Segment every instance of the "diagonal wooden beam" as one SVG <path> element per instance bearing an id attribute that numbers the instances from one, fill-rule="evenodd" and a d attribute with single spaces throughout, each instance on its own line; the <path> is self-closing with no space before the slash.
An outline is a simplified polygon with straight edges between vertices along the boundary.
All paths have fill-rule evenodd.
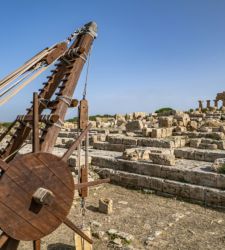
<path id="1" fill-rule="evenodd" d="M 79 136 L 72 144 L 70 147 L 62 157 L 61 160 L 65 162 L 67 162 L 68 158 L 72 155 L 73 152 L 78 146 L 82 141 L 83 139 L 86 135 L 92 126 L 91 122 L 86 128 L 86 129 L 83 130 Z"/>
<path id="2" fill-rule="evenodd" d="M 68 219 L 66 217 L 66 221 L 65 219 L 64 224 L 66 225 L 76 233 L 85 240 L 89 242 L 91 244 L 93 244 L 93 240 L 88 237 L 90 236 L 88 236 L 72 222 Z"/>

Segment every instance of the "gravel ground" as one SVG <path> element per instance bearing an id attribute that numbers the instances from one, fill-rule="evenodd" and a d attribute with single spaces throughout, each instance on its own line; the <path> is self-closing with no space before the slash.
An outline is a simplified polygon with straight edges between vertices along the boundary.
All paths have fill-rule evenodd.
<path id="1" fill-rule="evenodd" d="M 103 231 L 105 232 L 110 229 L 114 229 L 131 234 L 134 238 L 131 242 L 122 248 L 117 248 L 109 244 L 110 240 L 106 233 L 101 239 L 94 238 L 94 250 L 119 249 L 132 249 L 139 250 L 144 249 L 175 250 L 194 249 L 192 250 L 221 249 L 225 249 L 225 216 L 224 211 L 214 210 L 197 205 L 184 202 L 174 199 L 157 196 L 155 194 L 126 189 L 122 187 L 106 184 L 96 189 L 92 189 L 86 203 L 87 209 L 85 221 L 87 225 L 91 221 L 95 221 L 95 224 L 101 223 L 97 226 L 92 226 L 94 232 Z M 54 233 L 42 239 L 42 250 L 74 250 L 74 235 L 72 231 L 62 224 Z M 99 213 L 97 208 L 99 198 L 109 198 L 113 200 L 114 211 L 112 215 L 107 215 Z M 79 201 L 75 201 L 73 207 L 69 216 L 77 225 L 81 224 Z M 21 242 L 18 250 L 31 250 L 32 246 L 30 242 Z"/>

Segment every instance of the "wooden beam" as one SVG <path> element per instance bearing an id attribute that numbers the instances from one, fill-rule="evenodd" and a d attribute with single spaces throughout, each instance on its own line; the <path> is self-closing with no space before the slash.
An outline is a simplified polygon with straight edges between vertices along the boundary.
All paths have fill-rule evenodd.
<path id="1" fill-rule="evenodd" d="M 40 148 L 39 131 L 39 106 L 38 93 L 36 92 L 34 93 L 33 94 L 33 151 L 34 153 L 39 152 Z"/>
<path id="2" fill-rule="evenodd" d="M 93 240 L 80 229 L 68 219 L 66 217 L 66 221 L 65 219 L 64 224 L 66 225 L 81 237 L 91 244 L 93 244 Z"/>
<path id="3" fill-rule="evenodd" d="M 67 162 L 68 158 L 70 157 L 73 152 L 78 146 L 82 141 L 83 139 L 86 135 L 89 130 L 92 126 L 91 122 L 86 128 L 86 129 L 82 131 L 82 132 L 79 136 L 72 144 L 70 147 L 62 157 L 61 160 L 64 160 L 62 161 Z"/>

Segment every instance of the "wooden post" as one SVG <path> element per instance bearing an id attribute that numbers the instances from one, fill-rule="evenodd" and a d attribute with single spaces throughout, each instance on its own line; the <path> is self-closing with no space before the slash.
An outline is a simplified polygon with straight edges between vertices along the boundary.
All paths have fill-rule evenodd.
<path id="1" fill-rule="evenodd" d="M 33 242 L 33 250 L 40 250 L 41 248 L 41 241 L 40 240 L 36 240 L 34 241 Z"/>
<path id="2" fill-rule="evenodd" d="M 38 152 L 40 150 L 39 133 L 39 105 L 38 94 L 39 93 L 35 92 L 33 94 L 33 152 Z"/>

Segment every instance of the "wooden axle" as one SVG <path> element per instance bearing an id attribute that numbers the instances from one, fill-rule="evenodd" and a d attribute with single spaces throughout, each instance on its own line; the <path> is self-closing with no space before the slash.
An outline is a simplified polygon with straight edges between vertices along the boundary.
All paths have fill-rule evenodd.
<path id="1" fill-rule="evenodd" d="M 35 192 L 32 197 L 35 202 L 41 205 L 51 205 L 53 203 L 55 196 L 51 190 L 40 187 L 41 188 L 38 188 Z"/>

